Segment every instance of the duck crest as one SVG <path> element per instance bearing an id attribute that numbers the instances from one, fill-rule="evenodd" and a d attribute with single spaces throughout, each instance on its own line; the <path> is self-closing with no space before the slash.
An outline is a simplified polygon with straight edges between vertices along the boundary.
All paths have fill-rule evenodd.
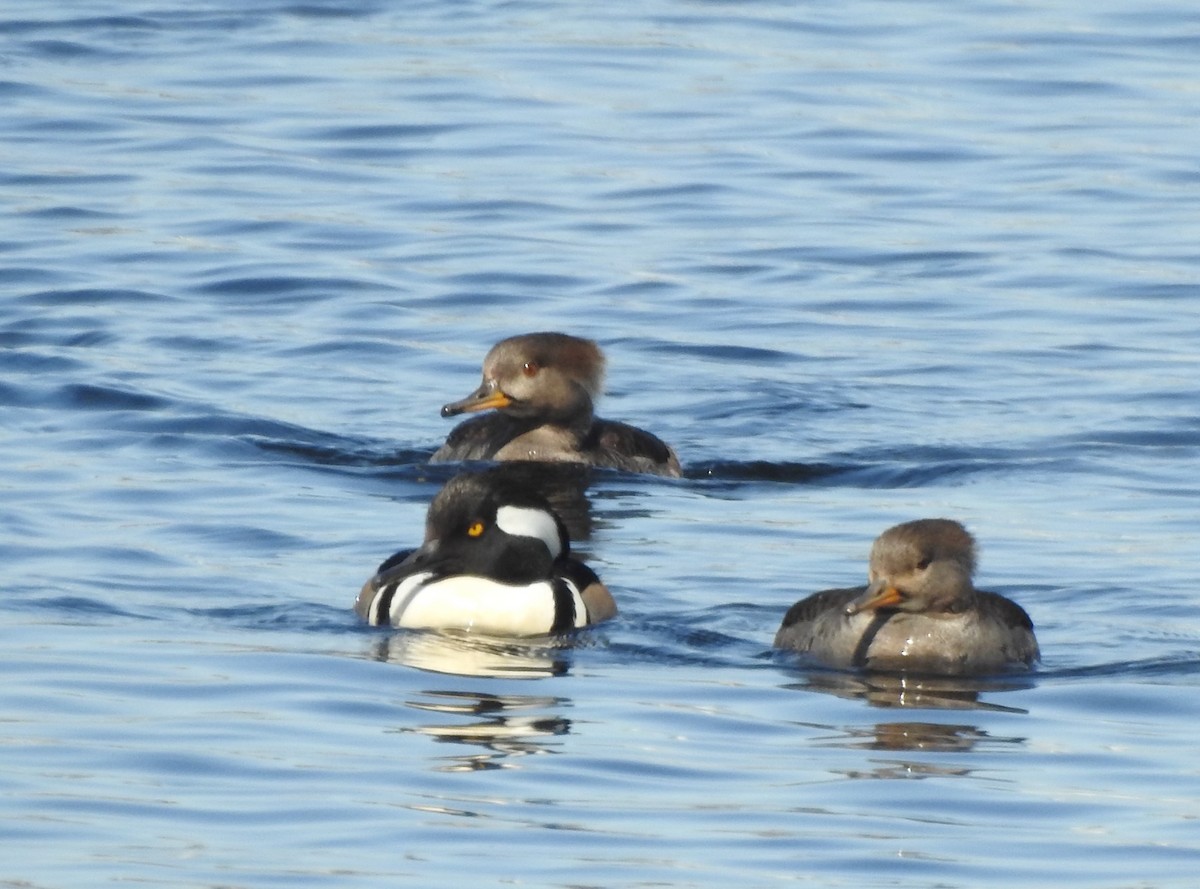
<path id="1" fill-rule="evenodd" d="M 606 367 L 606 359 L 598 344 L 592 340 L 556 332 L 539 332 L 511 337 L 495 344 L 484 359 L 484 377 L 497 379 L 520 372 L 524 376 L 533 377 L 547 368 L 556 368 L 585 391 L 593 404 L 602 396 Z"/>
<path id="2" fill-rule="evenodd" d="M 541 540 L 545 545 L 553 560 L 569 553 L 569 542 L 562 523 L 550 510 L 549 506 L 538 508 L 527 506 L 503 505 L 496 509 L 496 525 L 510 536 L 531 538 Z"/>

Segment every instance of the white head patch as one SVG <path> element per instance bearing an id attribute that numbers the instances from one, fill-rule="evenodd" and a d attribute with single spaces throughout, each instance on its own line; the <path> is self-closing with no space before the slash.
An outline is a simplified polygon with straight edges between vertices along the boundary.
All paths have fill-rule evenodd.
<path id="1" fill-rule="evenodd" d="M 553 516 L 543 509 L 509 506 L 505 505 L 497 510 L 496 521 L 497 527 L 511 535 L 538 538 L 544 542 L 553 558 L 557 558 L 562 552 L 562 545 L 558 526 Z"/>

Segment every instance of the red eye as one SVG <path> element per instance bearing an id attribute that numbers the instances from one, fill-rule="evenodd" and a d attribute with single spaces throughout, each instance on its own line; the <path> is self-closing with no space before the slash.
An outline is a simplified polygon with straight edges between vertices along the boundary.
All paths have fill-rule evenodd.
<path id="1" fill-rule="evenodd" d="M 540 365 L 536 362 L 531 361 L 524 363 L 522 370 L 525 376 L 532 377 L 538 373 L 540 369 Z"/>

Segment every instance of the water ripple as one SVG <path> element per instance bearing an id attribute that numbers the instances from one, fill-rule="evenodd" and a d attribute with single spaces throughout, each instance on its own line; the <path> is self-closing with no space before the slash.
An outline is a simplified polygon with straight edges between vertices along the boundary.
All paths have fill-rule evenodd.
<path id="1" fill-rule="evenodd" d="M 0 15 L 7 44 L 0 107 L 10 212 L 0 218 L 0 379 L 6 471 L 0 483 L 5 774 L 0 819 L 38 853 L 5 864 L 20 884 L 150 883 L 325 886 L 442 883 L 771 885 L 796 880 L 867 886 L 1193 886 L 1197 651 L 1195 339 L 1188 310 L 1197 295 L 1195 13 L 1161 6 L 875 4 L 590 4 L 269 0 L 265 3 L 43 4 L 13 0 Z M 648 428 L 679 448 L 685 479 L 586 473 L 575 546 L 612 588 L 622 615 L 565 643 L 486 642 L 363 627 L 351 609 L 358 586 L 384 553 L 420 536 L 429 499 L 460 467 L 427 463 L 449 428 L 437 409 L 476 384 L 482 355 L 502 335 L 556 328 L 596 337 L 610 358 L 603 414 Z M 1031 676 L 968 687 L 812 670 L 770 645 L 781 616 L 800 594 L 861 579 L 871 540 L 890 523 L 923 515 L 959 516 L 981 540 L 981 583 L 1017 598 L 1035 618 L 1045 660 Z"/>

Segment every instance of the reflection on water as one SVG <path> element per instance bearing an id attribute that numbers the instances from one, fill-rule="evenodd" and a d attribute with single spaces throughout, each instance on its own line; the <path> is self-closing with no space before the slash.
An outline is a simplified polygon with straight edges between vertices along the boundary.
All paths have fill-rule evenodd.
<path id="1" fill-rule="evenodd" d="M 1029 687 L 1030 680 L 918 677 L 895 674 L 850 674 L 818 672 L 784 688 L 825 693 L 852 700 L 861 699 L 876 707 L 965 711 L 969 710 L 1025 714 L 1025 710 L 980 700 L 980 694 Z M 809 725 L 822 731 L 812 742 L 818 747 L 927 753 L 976 753 L 982 748 L 1024 745 L 1027 739 L 1019 736 L 996 736 L 972 724 L 907 720 L 843 726 Z M 966 765 L 902 759 L 868 761 L 870 768 L 834 769 L 833 773 L 849 778 L 904 779 L 935 777 L 962 777 L 972 774 L 973 768 Z"/>
<path id="2" fill-rule="evenodd" d="M 813 747 L 942 754 L 980 753 L 988 749 L 1025 745 L 1027 738 L 1016 736 L 995 736 L 975 725 L 916 721 L 897 721 L 858 726 L 836 726 L 807 725 L 823 732 L 813 739 Z M 893 759 L 882 760 L 866 759 L 861 767 L 830 769 L 832 774 L 855 779 L 906 779 L 936 777 L 963 777 L 971 775 L 975 770 L 974 764 L 931 762 L 927 760 Z"/>
<path id="3" fill-rule="evenodd" d="M 845 726 L 834 735 L 816 739 L 819 746 L 887 750 L 950 752 L 961 752 L 973 750 L 980 744 L 1007 745 L 1024 743 L 1025 737 L 996 737 L 973 725 L 961 724 L 947 724 L 917 721 L 881 722 L 866 726 Z"/>
<path id="4" fill-rule="evenodd" d="M 834 736 L 817 740 L 820 746 L 896 751 L 945 753 L 975 752 L 980 746 L 1021 745 L 1027 740 L 1022 737 L 998 737 L 971 725 L 908 721 L 902 722 L 886 722 L 864 727 L 847 726 Z M 964 777 L 975 771 L 967 766 L 898 759 L 871 762 L 873 769 L 840 769 L 835 772 L 849 778 L 904 779 L 935 777 Z"/>
<path id="5" fill-rule="evenodd" d="M 426 735 L 440 742 L 462 744 L 485 748 L 488 752 L 449 756 L 440 771 L 472 771 L 514 767 L 509 759 L 513 757 L 556 752 L 557 744 L 547 740 L 569 733 L 571 722 L 556 711 L 570 705 L 570 700 L 557 697 L 432 690 L 423 692 L 430 701 L 406 701 L 407 705 L 424 713 L 435 713 L 466 720 L 446 723 L 425 724 L 404 728 L 399 731 Z"/>
<path id="6" fill-rule="evenodd" d="M 392 633 L 378 640 L 370 655 L 377 660 L 413 667 L 430 672 L 466 676 L 520 679 L 537 679 L 566 674 L 570 666 L 563 653 L 571 644 L 569 639 L 551 638 L 515 641 L 452 631 L 413 631 L 405 630 Z"/>
<path id="7" fill-rule="evenodd" d="M 864 16 L 834 4 L 630 3 L 599 7 L 521 3 L 205 2 L 41 4 L 20 0 L 3 6 L 7 213 L 0 215 L 6 297 L 0 301 L 0 384 L 7 463 L 4 521 L 2 829 L 11 847 L 0 882 L 23 886 L 176 885 L 319 889 L 392 885 L 679 886 L 826 884 L 896 889 L 1195 886 L 1200 598 L 1194 581 L 1200 444 L 1187 313 L 1198 297 L 1196 18 L 1171 4 L 1032 4 L 877 4 Z M 484 349 L 500 337 L 551 326 L 598 338 L 620 370 L 610 411 L 670 439 L 687 458 L 684 480 L 515 464 L 505 472 L 566 482 L 543 493 L 623 601 L 593 651 L 355 626 L 346 568 L 419 541 L 419 507 L 460 468 L 426 462 L 451 427 L 436 408 L 469 385 Z M 989 542 L 989 575 L 1030 609 L 1053 669 L 1007 685 L 820 674 L 769 648 L 796 591 L 822 588 L 862 556 L 862 540 L 886 524 L 938 513 L 961 517 Z"/>
<path id="8" fill-rule="evenodd" d="M 821 692 L 849 699 L 861 699 L 875 707 L 981 710 L 1015 713 L 1027 713 L 1023 708 L 1011 707 L 980 699 L 982 693 L 1011 691 L 1033 687 L 1031 677 L 1003 677 L 982 679 L 965 677 L 930 677 L 880 673 L 856 674 L 829 672 L 812 672 L 800 682 L 784 686 L 790 689 Z"/>
<path id="9" fill-rule="evenodd" d="M 973 770 L 963 767 L 949 767 L 926 763 L 897 760 L 898 761 L 882 762 L 874 769 L 835 770 L 835 774 L 840 774 L 847 778 L 885 780 L 910 779 L 920 779 L 934 777 L 965 777 L 970 775 Z"/>

